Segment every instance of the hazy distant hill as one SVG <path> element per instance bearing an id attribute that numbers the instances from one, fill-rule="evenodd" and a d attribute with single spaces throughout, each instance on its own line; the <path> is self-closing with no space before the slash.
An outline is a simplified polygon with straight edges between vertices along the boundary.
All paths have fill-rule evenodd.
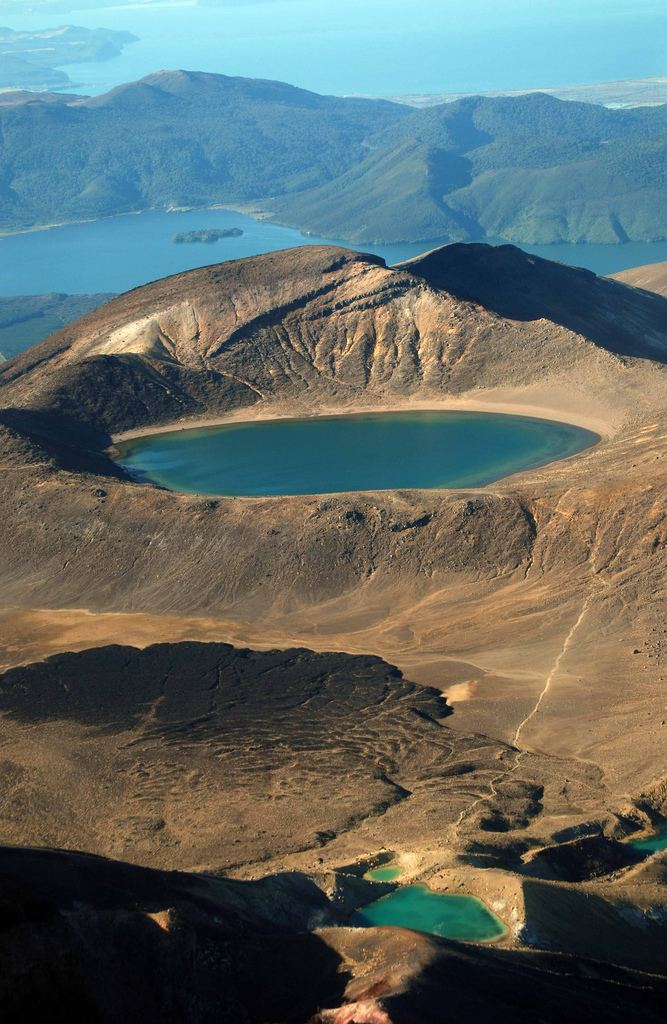
<path id="1" fill-rule="evenodd" d="M 70 80 L 60 68 L 64 65 L 86 62 L 103 61 L 118 56 L 126 44 L 137 40 L 131 33 L 106 29 L 90 29 L 66 25 L 55 28 L 25 31 L 14 31 L 10 28 L 0 26 L 0 89 L 15 89 L 19 88 L 42 89 L 66 86 Z"/>
<path id="2" fill-rule="evenodd" d="M 560 101 L 542 94 L 510 98 L 470 98 L 421 111 L 384 101 L 325 97 L 280 83 L 181 71 L 158 73 L 95 98 L 62 97 L 56 102 L 32 96 L 0 107 L 3 173 L 0 179 L 0 229 L 154 208 L 222 204 L 251 205 L 294 227 L 359 243 L 413 241 L 447 237 L 457 241 L 499 236 L 523 243 L 648 241 L 667 238 L 667 106 L 629 110 L 609 110 L 596 105 Z"/>
<path id="3" fill-rule="evenodd" d="M 279 219 L 324 235 L 333 234 L 358 242 L 418 240 L 448 236 L 459 241 L 495 235 L 522 243 L 648 241 L 667 237 L 667 107 L 612 111 L 596 105 L 566 102 L 538 93 L 516 98 L 469 98 L 417 112 L 375 140 L 374 150 L 335 183 L 269 204 Z"/>
<path id="4" fill-rule="evenodd" d="M 364 156 L 366 138 L 411 113 L 406 108 L 385 102 L 324 97 L 279 83 L 184 72 L 159 73 L 91 99 L 62 98 L 60 103 L 32 101 L 0 109 L 3 172 L 0 182 L 0 227 L 8 228 L 157 207 L 255 201 L 268 195 L 315 187 L 340 175 Z"/>
<path id="5" fill-rule="evenodd" d="M 0 89 L 17 89 L 22 88 L 35 90 L 67 87 L 71 83 L 68 75 L 60 70 L 40 64 L 36 64 L 15 56 L 3 54 L 0 58 Z"/>

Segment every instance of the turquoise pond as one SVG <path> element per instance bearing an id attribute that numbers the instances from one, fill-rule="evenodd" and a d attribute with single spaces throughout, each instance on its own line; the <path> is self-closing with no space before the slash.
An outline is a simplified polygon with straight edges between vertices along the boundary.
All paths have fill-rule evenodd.
<path id="1" fill-rule="evenodd" d="M 365 879 L 378 882 L 392 882 L 397 880 L 402 874 L 401 867 L 386 865 L 367 871 L 363 876 Z"/>
<path id="2" fill-rule="evenodd" d="M 123 442 L 117 448 L 117 460 L 136 479 L 184 492 L 226 496 L 292 495 L 406 488 L 435 488 L 481 486 L 518 471 L 542 465 L 582 450 L 596 443 L 597 435 L 575 426 L 527 417 L 463 412 L 410 412 L 326 417 L 298 420 L 276 420 L 165 432 Z"/>
<path id="3" fill-rule="evenodd" d="M 490 941 L 502 937 L 506 932 L 505 924 L 480 900 L 470 895 L 454 895 L 434 893 L 422 884 L 402 887 L 355 912 L 352 923 L 358 926 L 399 926 L 447 938 L 465 941 Z"/>
<path id="4" fill-rule="evenodd" d="M 639 839 L 631 841 L 630 844 L 634 849 L 646 852 L 655 852 L 667 850 L 667 822 L 652 835 Z"/>

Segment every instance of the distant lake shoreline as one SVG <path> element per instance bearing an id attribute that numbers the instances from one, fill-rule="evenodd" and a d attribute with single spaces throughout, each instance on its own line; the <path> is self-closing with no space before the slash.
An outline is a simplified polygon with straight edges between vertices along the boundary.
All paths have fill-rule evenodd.
<path id="1" fill-rule="evenodd" d="M 428 238 L 414 241 L 403 240 L 391 242 L 380 240 L 364 243 L 356 243 L 344 240 L 319 236 L 314 233 L 287 225 L 271 218 L 262 212 L 251 212 L 248 205 L 216 204 L 211 206 L 181 207 L 175 209 L 159 207 L 149 207 L 102 216 L 40 224 L 12 230 L 0 229 L 0 240 L 76 226 L 101 223 L 129 217 L 140 217 L 151 214 L 163 214 L 172 217 L 185 214 L 213 213 L 223 211 L 230 212 L 255 222 L 298 234 L 304 239 L 304 244 L 325 244 L 342 246 L 355 251 L 374 252 L 378 248 L 386 249 L 419 247 L 421 253 L 446 244 L 455 244 L 457 240 L 449 239 Z M 552 251 L 568 250 L 585 252 L 592 249 L 613 252 L 625 252 L 640 247 L 664 246 L 667 260 L 667 238 L 651 241 L 634 241 L 610 243 L 579 243 L 557 242 L 545 244 L 524 243 L 511 239 L 486 236 L 467 240 L 467 244 L 513 245 L 527 252 L 542 255 Z M 219 230 L 218 237 L 222 239 L 240 237 L 234 228 Z M 204 228 L 180 234 L 201 234 L 209 229 Z M 633 263 L 618 269 L 629 269 L 637 264 Z M 558 259 L 545 254 L 544 258 Z M 237 229 L 243 234 L 242 228 Z"/>
<path id="2" fill-rule="evenodd" d="M 0 236 L 0 295 L 25 295 L 55 292 L 74 294 L 126 291 L 158 279 L 206 265 L 306 245 L 334 245 L 379 255 L 391 266 L 405 261 L 449 241 L 437 238 L 414 243 L 355 245 L 344 240 L 312 236 L 232 208 L 220 206 L 176 211 L 148 210 L 77 222 L 38 227 Z M 607 275 L 644 264 L 667 261 L 667 241 L 651 243 L 625 243 L 616 245 L 564 244 L 519 247 L 537 256 L 587 268 L 598 274 Z M 225 239 L 224 246 L 173 245 L 173 234 L 188 231 L 240 229 L 244 234 Z M 508 244 L 504 239 L 479 239 L 490 244 Z"/>

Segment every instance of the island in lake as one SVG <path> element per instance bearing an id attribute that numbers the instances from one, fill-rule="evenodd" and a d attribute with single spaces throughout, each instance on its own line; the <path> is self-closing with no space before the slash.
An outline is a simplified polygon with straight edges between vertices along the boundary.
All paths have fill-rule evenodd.
<path id="1" fill-rule="evenodd" d="M 212 244 L 221 239 L 228 238 L 236 238 L 240 237 L 244 234 L 243 229 L 236 227 L 231 228 L 194 230 L 187 232 L 183 232 L 175 234 L 172 239 L 174 243 L 179 244 L 201 243 Z"/>

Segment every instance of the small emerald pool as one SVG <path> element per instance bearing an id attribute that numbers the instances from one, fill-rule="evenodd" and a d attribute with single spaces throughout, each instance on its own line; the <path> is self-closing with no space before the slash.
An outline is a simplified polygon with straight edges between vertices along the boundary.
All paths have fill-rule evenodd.
<path id="1" fill-rule="evenodd" d="M 352 923 L 358 926 L 398 926 L 462 941 L 492 941 L 503 936 L 507 930 L 503 923 L 481 900 L 469 895 L 435 893 L 422 884 L 402 887 L 355 912 Z"/>
<path id="2" fill-rule="evenodd" d="M 392 882 L 396 880 L 401 876 L 402 872 L 401 867 L 388 865 L 372 869 L 366 872 L 363 877 L 368 880 L 379 882 Z"/>
<path id="3" fill-rule="evenodd" d="M 646 852 L 655 852 L 667 850 L 667 823 L 665 823 L 653 834 L 640 839 L 630 841 L 630 845 L 635 849 Z"/>
<path id="4" fill-rule="evenodd" d="M 483 413 L 418 411 L 234 423 L 209 428 L 172 430 L 119 443 L 116 460 L 138 480 L 156 483 L 173 490 L 211 495 L 234 496 L 296 495 L 404 488 L 440 488 L 482 486 L 518 471 L 533 468 L 571 455 L 597 443 L 598 435 L 573 425 L 529 417 Z"/>

